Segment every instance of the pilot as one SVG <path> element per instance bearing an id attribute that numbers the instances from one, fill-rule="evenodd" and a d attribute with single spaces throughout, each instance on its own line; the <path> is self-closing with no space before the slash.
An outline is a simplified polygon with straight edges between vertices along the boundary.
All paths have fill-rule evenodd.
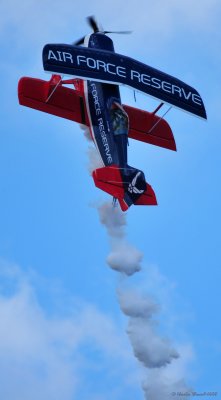
<path id="1" fill-rule="evenodd" d="M 120 103 L 114 101 L 111 106 L 110 111 L 112 127 L 118 151 L 119 163 L 120 167 L 127 167 L 127 155 L 128 137 L 129 123 L 129 119 L 127 114 Z"/>
<path id="2" fill-rule="evenodd" d="M 135 202 L 146 189 L 146 182 L 145 177 L 143 172 L 137 169 L 132 167 L 127 164 L 127 153 L 128 139 L 129 123 L 129 119 L 127 114 L 120 103 L 114 101 L 111 106 L 110 110 L 112 127 L 117 148 L 118 153 L 119 165 L 123 180 L 125 186 L 126 184 L 127 191 L 124 200 L 127 199 L 127 204 L 131 204 Z"/>

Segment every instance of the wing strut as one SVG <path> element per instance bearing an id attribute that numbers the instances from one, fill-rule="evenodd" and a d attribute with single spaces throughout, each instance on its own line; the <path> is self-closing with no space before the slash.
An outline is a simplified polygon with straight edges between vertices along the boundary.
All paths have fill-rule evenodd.
<path id="1" fill-rule="evenodd" d="M 147 133 L 150 134 L 155 128 L 164 117 L 172 108 L 172 106 L 170 106 L 167 110 L 161 117 L 151 128 Z M 164 103 L 161 103 L 154 112 L 154 115 L 159 109 L 160 108 L 161 108 Z"/>
<path id="2" fill-rule="evenodd" d="M 153 114 L 156 114 L 159 110 L 164 104 L 162 101 L 158 106 L 153 112 Z"/>
<path id="3" fill-rule="evenodd" d="M 62 75 L 61 74 L 60 79 L 57 83 L 52 91 L 46 100 L 46 103 L 48 103 L 48 102 L 56 90 L 59 85 L 62 81 L 64 75 Z"/>

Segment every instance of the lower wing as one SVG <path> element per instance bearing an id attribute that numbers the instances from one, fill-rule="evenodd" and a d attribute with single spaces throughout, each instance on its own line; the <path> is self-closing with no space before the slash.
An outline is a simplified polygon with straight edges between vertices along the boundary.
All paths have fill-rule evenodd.
<path id="1" fill-rule="evenodd" d="M 83 92 L 64 86 L 64 83 L 70 83 L 74 84 L 76 80 L 63 81 L 59 75 L 53 75 L 50 81 L 26 77 L 21 78 L 18 85 L 18 95 L 20 104 L 38 110 L 64 118 L 83 124 L 88 125 L 89 123 L 85 105 Z M 149 112 L 125 105 L 123 106 L 129 117 L 129 128 L 128 137 L 151 144 L 172 150 L 176 150 L 176 146 L 173 134 L 169 125 L 165 120 L 154 113 Z"/>

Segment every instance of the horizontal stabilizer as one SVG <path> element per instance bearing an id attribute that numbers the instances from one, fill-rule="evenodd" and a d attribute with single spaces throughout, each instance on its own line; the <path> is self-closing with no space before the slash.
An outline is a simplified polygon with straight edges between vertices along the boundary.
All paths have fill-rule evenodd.
<path id="1" fill-rule="evenodd" d="M 80 46 L 74 46 L 62 44 L 47 44 L 43 49 L 43 65 L 45 70 L 55 73 L 67 74 L 85 79 L 93 80 L 108 83 L 125 85 L 161 100 L 174 106 L 198 116 L 206 119 L 206 113 L 202 98 L 196 90 L 182 81 L 174 77 L 156 69 L 123 55 L 106 50 L 91 48 Z"/>
<path id="2" fill-rule="evenodd" d="M 131 187 L 131 183 L 123 181 L 122 176 L 124 176 L 124 172 L 122 172 L 122 169 L 115 165 L 112 166 L 100 168 L 94 170 L 92 175 L 94 180 L 95 186 L 106 192 L 114 197 L 118 199 L 122 211 L 126 211 L 132 204 L 137 205 L 157 205 L 157 202 L 155 194 L 151 186 L 146 183 L 146 190 L 145 187 L 141 194 L 136 194 L 137 188 L 132 195 L 132 190 L 135 185 L 133 185 L 134 178 L 133 178 Z M 132 189 L 128 190 L 129 185 Z M 132 169 L 136 172 L 138 170 Z"/>
<path id="3" fill-rule="evenodd" d="M 94 170 L 92 175 L 96 186 L 114 197 L 119 199 L 123 199 L 124 195 L 124 189 L 122 179 L 120 172 L 120 169 L 116 166 L 110 166 L 108 167 L 99 168 L 95 170 Z"/>
<path id="4" fill-rule="evenodd" d="M 147 182 L 146 186 L 146 190 L 145 191 L 134 204 L 137 205 L 157 205 L 157 202 L 154 190 L 152 189 L 151 184 L 150 186 Z"/>

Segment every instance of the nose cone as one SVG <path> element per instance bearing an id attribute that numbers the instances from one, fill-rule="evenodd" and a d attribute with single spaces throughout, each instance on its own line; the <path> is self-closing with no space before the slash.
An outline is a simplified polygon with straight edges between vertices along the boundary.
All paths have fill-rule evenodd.
<path id="1" fill-rule="evenodd" d="M 113 41 L 107 36 L 103 33 L 102 32 L 98 32 L 98 33 L 91 34 L 89 39 L 88 46 L 88 47 L 97 49 L 101 49 L 110 51 L 114 52 L 114 48 Z"/>

